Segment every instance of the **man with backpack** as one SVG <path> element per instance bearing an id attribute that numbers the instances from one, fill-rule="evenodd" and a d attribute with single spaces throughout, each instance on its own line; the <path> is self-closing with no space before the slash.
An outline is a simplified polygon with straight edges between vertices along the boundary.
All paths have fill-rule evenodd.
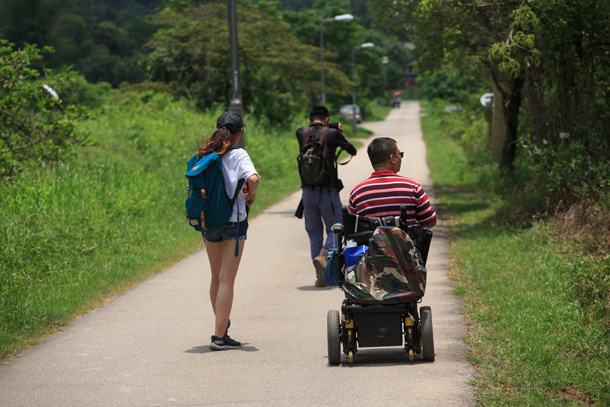
<path id="1" fill-rule="evenodd" d="M 356 148 L 343 137 L 341 124 L 329 128 L 330 113 L 325 106 L 313 106 L 310 111 L 308 127 L 298 129 L 296 133 L 299 143 L 300 153 L 298 157 L 299 171 L 301 179 L 303 212 L 305 216 L 305 226 L 310 242 L 310 253 L 316 273 L 315 287 L 323 287 L 327 285 L 322 279 L 324 268 L 328 260 L 328 252 L 333 246 L 332 224 L 342 223 L 341 206 L 339 191 L 343 188 L 342 181 L 338 178 L 337 161 L 339 153 L 344 150 L 351 155 L 356 155 Z M 326 230 L 326 240 L 324 240 L 324 230 Z"/>

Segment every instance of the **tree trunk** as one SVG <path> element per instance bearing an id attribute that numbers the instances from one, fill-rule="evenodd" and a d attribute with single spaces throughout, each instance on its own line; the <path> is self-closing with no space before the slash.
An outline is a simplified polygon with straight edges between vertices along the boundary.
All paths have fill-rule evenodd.
<path id="1" fill-rule="evenodd" d="M 502 152 L 501 170 L 505 173 L 513 170 L 514 160 L 515 162 L 518 136 L 518 131 L 519 113 L 521 102 L 521 96 L 524 83 L 523 75 L 522 74 L 515 78 L 511 79 L 507 87 L 507 91 L 506 100 L 504 104 L 505 134 Z"/>
<path id="2" fill-rule="evenodd" d="M 492 163 L 500 165 L 502 160 L 502 153 L 505 129 L 504 120 L 504 96 L 502 91 L 494 80 L 493 85 L 493 107 L 492 118 L 491 143 Z"/>
<path id="3" fill-rule="evenodd" d="M 505 78 L 496 69 L 492 68 L 491 71 L 494 87 L 494 114 L 492 120 L 492 162 L 499 164 L 502 172 L 507 173 L 512 171 L 514 162 L 516 157 L 516 150 L 517 146 L 519 113 L 521 102 L 521 94 L 524 83 L 524 78 L 522 74 L 515 78 Z"/>
<path id="4" fill-rule="evenodd" d="M 547 128 L 544 104 L 540 87 L 540 82 L 536 70 L 530 67 L 526 67 L 527 83 L 527 89 L 530 112 L 531 113 L 533 129 L 533 142 L 536 147 L 541 148 L 542 146 L 542 142 L 547 136 Z"/>

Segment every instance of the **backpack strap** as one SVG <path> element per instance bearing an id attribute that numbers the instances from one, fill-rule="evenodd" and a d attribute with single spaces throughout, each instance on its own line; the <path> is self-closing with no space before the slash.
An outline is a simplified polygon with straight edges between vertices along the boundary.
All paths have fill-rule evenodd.
<path id="1" fill-rule="evenodd" d="M 239 215 L 239 208 L 238 206 L 237 217 L 238 232 L 237 234 L 235 250 L 235 257 L 238 257 L 239 253 L 239 233 L 241 221 Z M 238 194 L 245 182 L 245 179 L 240 179 L 237 186 L 233 196 L 231 200 L 232 206 L 234 206 L 236 202 Z"/>
<path id="2" fill-rule="evenodd" d="M 239 179 L 236 189 L 231 199 L 231 204 L 234 208 L 237 198 L 238 194 L 243 187 L 244 183 L 245 183 L 245 179 Z M 237 217 L 238 232 L 237 234 L 235 250 L 235 257 L 238 257 L 239 253 L 239 232 L 241 221 L 239 217 L 239 208 L 238 206 Z M 239 149 L 239 147 L 235 146 L 227 149 L 223 155 L 227 153 L 230 150 Z"/>
<path id="3" fill-rule="evenodd" d="M 307 140 L 309 136 L 311 131 L 310 127 L 305 127 L 303 130 L 303 145 L 305 145 Z"/>
<path id="4" fill-rule="evenodd" d="M 329 138 L 327 133 L 329 128 L 325 126 L 319 129 L 315 130 L 308 126 L 303 128 L 303 135 L 302 142 L 304 147 L 311 136 L 313 142 L 317 142 L 323 138 Z M 328 153 L 324 152 L 324 156 L 326 157 Z"/>
<path id="5" fill-rule="evenodd" d="M 349 163 L 353 158 L 355 156 L 351 155 L 348 161 L 344 162 L 338 162 L 338 159 L 342 151 L 344 151 L 343 147 L 342 149 L 341 147 L 335 158 L 335 163 L 339 165 L 345 165 Z"/>

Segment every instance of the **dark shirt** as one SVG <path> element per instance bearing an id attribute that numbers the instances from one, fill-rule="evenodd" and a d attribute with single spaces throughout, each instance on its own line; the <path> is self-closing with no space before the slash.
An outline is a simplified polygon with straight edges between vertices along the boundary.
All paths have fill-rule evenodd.
<path id="1" fill-rule="evenodd" d="M 337 129 L 329 128 L 326 135 L 327 139 L 328 156 L 334 160 L 336 156 L 338 147 L 344 150 L 351 155 L 356 155 L 357 150 L 352 144 L 348 142 L 342 133 Z M 340 184 L 338 177 L 337 165 L 332 165 L 333 169 L 324 186 L 331 188 L 339 188 Z M 304 128 L 299 128 L 296 133 L 299 144 L 299 152 L 302 148 L 303 144 Z M 317 130 L 325 126 L 323 123 L 315 122 L 310 124 L 310 128 Z"/>

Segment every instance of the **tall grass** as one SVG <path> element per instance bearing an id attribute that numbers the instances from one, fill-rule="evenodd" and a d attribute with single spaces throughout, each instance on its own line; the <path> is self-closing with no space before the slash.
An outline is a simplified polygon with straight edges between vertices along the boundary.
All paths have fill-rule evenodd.
<path id="1" fill-rule="evenodd" d="M 574 283 L 573 264 L 580 260 L 571 248 L 555 237 L 556 232 L 550 223 L 538 222 L 528 229 L 505 221 L 506 205 L 502 191 L 504 184 L 495 169 L 489 166 L 473 167 L 461 144 L 443 129 L 441 125 L 448 117 L 427 104 L 428 115 L 421 120 L 428 149 L 428 160 L 441 205 L 441 216 L 445 219 L 451 242 L 451 273 L 457 284 L 456 292 L 464 297 L 466 304 L 465 316 L 469 324 L 468 343 L 470 347 L 469 357 L 478 372 L 475 381 L 478 401 L 487 406 L 596 405 L 610 405 L 610 335 L 604 326 L 604 321 L 597 319 L 580 305 Z"/>
<path id="2" fill-rule="evenodd" d="M 186 162 L 205 138 L 213 132 L 218 112 L 206 115 L 197 113 L 184 102 L 176 102 L 164 95 L 148 93 L 113 94 L 96 119 L 82 123 L 78 131 L 90 133 L 93 144 L 81 150 L 72 160 L 24 174 L 13 184 L 5 183 L 0 186 L 0 359 L 4 360 L 70 321 L 78 314 L 93 309 L 111 296 L 158 271 L 202 245 L 201 235 L 193 231 L 185 222 L 184 207 Z M 297 144 L 293 129 L 282 133 L 263 129 L 247 117 L 245 146 L 262 177 L 261 185 L 251 215 L 300 187 L 296 166 Z"/>

